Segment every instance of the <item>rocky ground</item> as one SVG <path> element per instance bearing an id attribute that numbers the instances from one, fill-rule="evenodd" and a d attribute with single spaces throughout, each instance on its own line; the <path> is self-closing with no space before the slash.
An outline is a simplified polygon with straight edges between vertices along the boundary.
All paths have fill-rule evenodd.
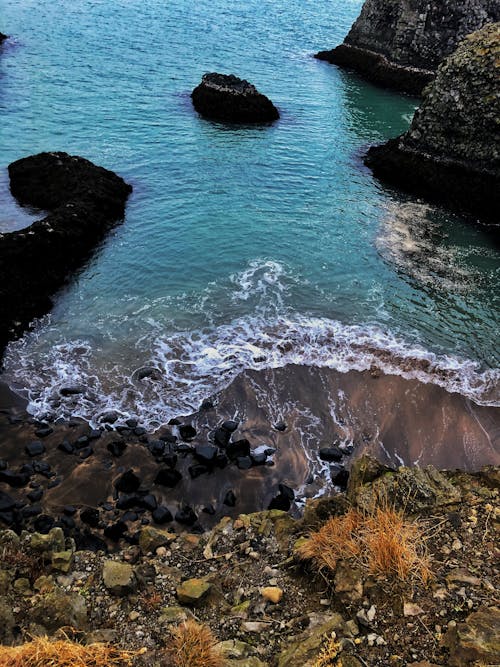
<path id="1" fill-rule="evenodd" d="M 347 493 L 307 503 L 303 518 L 295 520 L 280 509 L 222 519 L 215 528 L 201 535 L 144 526 L 137 545 L 120 544 L 111 551 L 75 551 L 73 540 L 65 538 L 59 526 L 45 534 L 24 532 L 19 536 L 8 529 L 0 533 L 0 638 L 3 643 L 21 642 L 26 633 L 54 633 L 62 626 L 72 626 L 81 640 L 105 639 L 123 646 L 147 649 L 137 660 L 138 665 L 161 665 L 161 649 L 169 642 L 169 630 L 191 615 L 210 626 L 226 650 L 229 665 L 283 667 L 323 665 L 408 665 L 412 666 L 494 664 L 500 663 L 498 589 L 499 468 L 488 468 L 477 474 L 439 473 L 433 469 L 401 469 L 395 473 L 365 457 L 354 464 Z M 340 562 L 334 575 L 319 574 L 296 557 L 296 542 L 332 515 L 342 514 L 349 505 L 364 509 L 381 491 L 424 523 L 423 529 L 431 559 L 432 579 L 429 585 L 372 577 L 348 561 Z M 334 631 L 336 640 L 327 645 L 331 657 L 320 663 L 317 656 Z"/>

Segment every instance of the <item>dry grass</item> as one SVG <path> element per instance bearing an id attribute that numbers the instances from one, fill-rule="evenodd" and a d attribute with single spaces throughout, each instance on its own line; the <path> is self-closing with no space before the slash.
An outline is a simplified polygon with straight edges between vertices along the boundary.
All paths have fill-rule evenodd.
<path id="1" fill-rule="evenodd" d="M 403 581 L 414 579 L 427 583 L 431 576 L 429 560 L 425 546 L 424 530 L 421 522 L 407 519 L 402 511 L 383 503 L 366 513 L 351 508 L 345 515 L 330 518 L 319 530 L 310 534 L 307 541 L 297 549 L 300 558 L 312 561 L 320 571 L 335 572 L 338 561 L 342 559 L 354 559 L 368 574 L 388 576 Z"/>
<path id="2" fill-rule="evenodd" d="M 11 543 L 10 544 L 3 547 L 0 553 L 0 558 L 3 568 L 8 569 L 13 568 L 19 573 L 25 574 L 32 583 L 44 572 L 44 565 L 43 558 L 38 555 L 27 553 Z"/>
<path id="3" fill-rule="evenodd" d="M 336 639 L 335 632 L 333 635 L 327 638 L 320 652 L 312 666 L 313 667 L 341 667 L 341 663 L 338 659 L 341 651 L 341 644 Z"/>
<path id="4" fill-rule="evenodd" d="M 133 659 L 144 651 L 125 651 L 103 643 L 96 643 L 85 646 L 67 639 L 50 640 L 46 637 L 35 638 L 19 646 L 9 647 L 0 645 L 0 667 L 130 667 L 133 663 Z"/>
<path id="5" fill-rule="evenodd" d="M 193 620 L 188 620 L 173 630 L 172 635 L 172 640 L 169 645 L 168 650 L 168 655 L 169 663 L 175 667 L 223 667 L 227 663 L 220 652 L 215 648 L 217 641 L 214 637 L 210 629 L 205 625 L 200 624 Z"/>

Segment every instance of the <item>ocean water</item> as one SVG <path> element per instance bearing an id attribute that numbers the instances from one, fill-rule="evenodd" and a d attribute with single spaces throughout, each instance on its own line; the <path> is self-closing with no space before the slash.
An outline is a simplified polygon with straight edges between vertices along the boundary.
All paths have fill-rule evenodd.
<path id="1" fill-rule="evenodd" d="M 33 414 L 58 416 L 81 415 L 95 422 L 111 407 L 152 427 L 198 407 L 202 399 L 227 386 L 243 369 L 279 367 L 292 363 L 361 370 L 376 364 L 388 372 L 433 382 L 485 404 L 498 405 L 500 349 L 497 344 L 500 284 L 499 256 L 487 235 L 453 215 L 379 184 L 362 164 L 361 156 L 369 145 L 405 131 L 419 101 L 373 87 L 354 75 L 312 58 L 314 51 L 340 43 L 360 10 L 361 0 L 213 1 L 105 0 L 2 0 L 0 30 L 11 35 L 0 56 L 0 123 L 3 147 L 0 180 L 0 232 L 28 226 L 39 213 L 19 209 L 9 194 L 6 167 L 12 160 L 44 150 L 62 150 L 83 156 L 122 175 L 134 188 L 123 223 L 115 228 L 91 260 L 56 297 L 53 311 L 6 351 L 3 379 L 28 395 Z M 270 126 L 240 127 L 203 120 L 192 108 L 189 93 L 207 70 L 233 73 L 251 81 L 278 106 L 282 119 Z M 84 385 L 86 393 L 70 400 L 58 396 L 61 385 Z M 143 367 L 156 368 L 153 378 L 139 379 Z"/>

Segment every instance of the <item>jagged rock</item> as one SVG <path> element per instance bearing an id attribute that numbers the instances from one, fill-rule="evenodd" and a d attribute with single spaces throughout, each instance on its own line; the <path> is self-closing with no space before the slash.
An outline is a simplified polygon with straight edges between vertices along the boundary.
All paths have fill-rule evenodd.
<path id="1" fill-rule="evenodd" d="M 149 526 L 142 529 L 139 535 L 139 546 L 144 554 L 154 552 L 158 547 L 168 545 L 177 538 L 177 534 L 155 528 L 153 527 Z"/>
<path id="2" fill-rule="evenodd" d="M 133 568 L 130 564 L 111 560 L 105 560 L 103 567 L 103 580 L 105 587 L 109 590 L 111 594 L 119 596 L 126 595 L 134 591 L 137 586 L 137 580 Z"/>
<path id="3" fill-rule="evenodd" d="M 203 579 L 193 578 L 181 583 L 176 589 L 177 596 L 180 602 L 184 604 L 193 605 L 197 604 L 207 596 L 211 588 L 211 584 Z"/>
<path id="4" fill-rule="evenodd" d="M 344 631 L 345 622 L 340 614 L 334 614 L 331 616 L 318 615 L 312 622 L 309 628 L 302 634 L 291 638 L 287 642 L 287 646 L 278 657 L 278 667 L 309 667 L 317 657 L 323 641 L 325 637 L 331 635 L 332 631 L 339 632 Z"/>
<path id="5" fill-rule="evenodd" d="M 215 73 L 204 74 L 201 82 L 193 91 L 191 95 L 194 107 L 200 114 L 213 119 L 233 122 L 252 123 L 270 122 L 279 118 L 279 112 L 268 97 L 262 94 L 250 83 L 235 76 Z"/>
<path id="6" fill-rule="evenodd" d="M 453 628 L 449 629 L 443 641 L 450 651 L 449 662 L 450 667 L 462 667 L 479 663 L 484 664 L 491 664 L 492 661 L 497 662 L 500 655 L 500 635 L 498 631 L 500 627 L 500 609 L 496 607 L 483 607 L 469 616 L 464 623 L 459 623 Z"/>
<path id="7" fill-rule="evenodd" d="M 500 23 L 488 25 L 471 35 L 460 44 L 456 51 L 440 65 L 434 82 L 425 90 L 423 101 L 406 133 L 380 146 L 370 148 L 364 160 L 376 176 L 403 189 L 494 224 L 498 223 L 498 211 L 500 207 L 500 134 L 498 130 L 499 106 L 497 92 L 498 83 L 497 62 L 500 52 Z"/>
<path id="8" fill-rule="evenodd" d="M 370 81 L 415 94 L 420 94 L 425 85 L 431 81 L 441 61 L 455 50 L 459 42 L 472 32 L 481 28 L 487 23 L 500 20 L 500 6 L 497 0 L 468 0 L 464 2 L 453 0 L 442 0 L 437 3 L 430 3 L 425 0 L 414 0 L 407 2 L 400 0 L 366 0 L 358 18 L 352 27 L 343 44 L 331 50 L 318 53 L 316 57 L 338 65 L 354 69 Z"/>
<path id="9" fill-rule="evenodd" d="M 337 564 L 334 580 L 335 592 L 343 601 L 353 602 L 363 597 L 363 579 L 361 571 L 346 561 L 340 560 Z"/>
<path id="10" fill-rule="evenodd" d="M 36 532 L 31 534 L 30 539 L 30 546 L 34 551 L 45 552 L 61 552 L 65 550 L 65 538 L 63 530 L 59 527 L 54 527 L 46 534 L 41 534 Z"/>
<path id="11" fill-rule="evenodd" d="M 64 550 L 66 551 L 53 552 L 51 562 L 54 570 L 64 573 L 68 573 L 72 567 L 73 561 L 73 552 L 70 550 Z"/>
<path id="12" fill-rule="evenodd" d="M 9 165 L 10 187 L 13 195 L 21 205 L 37 207 L 50 213 L 27 228 L 0 235 L 0 273 L 3 277 L 0 289 L 0 354 L 11 337 L 20 334 L 33 319 L 46 313 L 51 307 L 51 295 L 62 286 L 68 275 L 81 266 L 114 223 L 123 217 L 126 200 L 132 189 L 120 177 L 82 158 L 52 151 L 21 159 Z"/>
<path id="13" fill-rule="evenodd" d="M 85 600 L 82 596 L 76 593 L 68 593 L 62 592 L 59 588 L 39 597 L 33 607 L 30 613 L 30 620 L 42 626 L 51 634 L 61 627 L 71 626 L 79 630 L 85 630 L 87 626 L 87 608 Z"/>

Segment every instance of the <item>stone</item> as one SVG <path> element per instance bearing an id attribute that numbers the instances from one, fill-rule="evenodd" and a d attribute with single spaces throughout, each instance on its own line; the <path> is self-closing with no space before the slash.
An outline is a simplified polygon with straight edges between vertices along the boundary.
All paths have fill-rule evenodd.
<path id="1" fill-rule="evenodd" d="M 187 441 L 192 440 L 196 435 L 196 429 L 192 425 L 188 424 L 183 424 L 179 426 L 179 434 L 182 440 Z"/>
<path id="2" fill-rule="evenodd" d="M 272 499 L 268 507 L 269 510 L 280 510 L 285 512 L 289 510 L 293 501 L 295 497 L 295 493 L 291 488 L 284 484 L 280 483 L 278 489 L 279 487 L 279 494 Z"/>
<path id="3" fill-rule="evenodd" d="M 418 604 L 411 602 L 406 602 L 406 600 L 403 604 L 403 615 L 406 617 L 416 616 L 426 613 Z"/>
<path id="4" fill-rule="evenodd" d="M 363 578 L 361 570 L 353 566 L 349 562 L 342 560 L 338 560 L 334 578 L 335 593 L 344 601 L 355 602 L 363 597 Z"/>
<path id="5" fill-rule="evenodd" d="M 240 440 L 229 442 L 226 447 L 225 451 L 227 455 L 230 459 L 236 459 L 240 457 L 248 457 L 250 454 L 250 442 L 246 439 L 240 439 Z"/>
<path id="6" fill-rule="evenodd" d="M 127 443 L 120 441 L 114 441 L 107 444 L 107 449 L 113 456 L 118 458 L 122 456 L 125 451 L 127 447 Z"/>
<path id="7" fill-rule="evenodd" d="M 38 441 L 34 441 L 25 446 L 25 450 L 29 457 L 34 457 L 42 454 L 45 452 L 45 448 L 42 442 Z"/>
<path id="8" fill-rule="evenodd" d="M 50 635 L 61 627 L 70 626 L 78 630 L 85 630 L 87 627 L 87 608 L 85 600 L 82 596 L 76 593 L 66 593 L 58 589 L 56 589 L 48 593 L 39 597 L 30 611 L 30 620 L 44 627 Z"/>
<path id="9" fill-rule="evenodd" d="M 339 634 L 343 632 L 345 627 L 345 622 L 340 614 L 334 614 L 330 616 L 324 615 L 319 615 L 313 619 L 306 631 L 299 635 L 289 638 L 283 651 L 279 654 L 277 663 L 279 667 L 304 667 L 309 664 L 309 661 L 316 659 L 326 636 L 330 636 L 334 632 Z M 342 656 L 342 664 L 344 665 L 344 656 Z"/>
<path id="10" fill-rule="evenodd" d="M 196 522 L 198 518 L 193 509 L 186 505 L 178 509 L 175 515 L 175 521 L 183 525 L 189 526 L 193 526 Z"/>
<path id="11" fill-rule="evenodd" d="M 52 569 L 63 573 L 67 573 L 70 571 L 73 564 L 73 552 L 70 550 L 63 550 L 65 551 L 53 552 L 51 562 L 52 566 Z"/>
<path id="12" fill-rule="evenodd" d="M 154 483 L 169 488 L 174 488 L 182 480 L 182 476 L 180 472 L 172 469 L 168 467 L 169 468 L 163 468 L 159 470 L 156 476 Z"/>
<path id="13" fill-rule="evenodd" d="M 97 527 L 99 523 L 100 519 L 99 509 L 93 508 L 88 507 L 80 510 L 80 520 L 91 527 Z"/>
<path id="14" fill-rule="evenodd" d="M 130 564 L 111 560 L 105 560 L 103 566 L 103 581 L 105 586 L 113 595 L 120 596 L 126 595 L 133 592 L 137 586 L 137 582 L 133 568 Z"/>
<path id="15" fill-rule="evenodd" d="M 500 609 L 496 607 L 489 607 L 483 606 L 476 612 L 469 615 L 464 623 L 458 623 L 449 628 L 444 638 L 444 643 L 449 649 L 449 667 L 461 667 L 478 663 L 488 664 L 497 663 L 500 655 L 500 634 L 498 630 L 500 626 Z"/>
<path id="16" fill-rule="evenodd" d="M 283 596 L 283 591 L 281 588 L 272 586 L 262 588 L 261 592 L 262 596 L 265 600 L 270 602 L 274 604 L 278 604 L 281 600 Z"/>
<path id="17" fill-rule="evenodd" d="M 223 500 L 223 504 L 229 507 L 234 507 L 236 504 L 236 497 L 233 491 L 234 490 L 229 489 L 226 493 Z"/>
<path id="18" fill-rule="evenodd" d="M 227 420 L 222 423 L 221 428 L 222 428 L 227 431 L 227 432 L 232 433 L 238 428 L 239 424 L 239 422 L 235 420 Z"/>
<path id="19" fill-rule="evenodd" d="M 0 490 L 0 512 L 8 511 L 14 508 L 16 504 L 14 499 L 6 493 Z"/>
<path id="20" fill-rule="evenodd" d="M 213 463 L 218 452 L 218 448 L 210 445 L 198 445 L 195 447 L 194 456 L 203 464 L 209 464 L 209 465 Z"/>
<path id="21" fill-rule="evenodd" d="M 13 639 L 13 631 L 15 624 L 15 618 L 12 610 L 12 606 L 6 598 L 0 597 L 0 644 L 10 644 Z"/>
<path id="22" fill-rule="evenodd" d="M 187 610 L 180 606 L 172 606 L 168 607 L 165 607 L 160 610 L 160 615 L 159 620 L 160 624 L 173 624 L 171 623 L 179 624 L 187 620 L 187 619 L 193 615 Z"/>
<path id="23" fill-rule="evenodd" d="M 59 527 L 53 527 L 47 534 L 43 534 L 35 532 L 30 535 L 30 546 L 32 550 L 40 552 L 60 552 L 65 551 L 65 538 L 63 530 Z"/>
<path id="24" fill-rule="evenodd" d="M 211 584 L 203 579 L 196 578 L 192 578 L 181 583 L 176 589 L 177 598 L 182 604 L 195 605 L 200 603 L 208 594 L 211 588 Z"/>
<path id="25" fill-rule="evenodd" d="M 139 547 L 144 554 L 155 552 L 158 547 L 164 546 L 169 544 L 177 538 L 177 534 L 155 528 L 151 526 L 147 526 L 140 531 L 139 538 Z"/>
<path id="26" fill-rule="evenodd" d="M 279 118 L 279 112 L 270 100 L 247 81 L 233 75 L 210 73 L 203 75 L 201 83 L 193 91 L 191 95 L 194 108 L 202 115 L 212 119 L 242 123 L 260 123 L 273 121 Z"/>
<path id="27" fill-rule="evenodd" d="M 323 448 L 319 450 L 319 458 L 324 461 L 330 462 L 336 462 L 341 461 L 344 454 L 339 448 L 335 446 L 330 446 L 332 447 Z"/>
<path id="28" fill-rule="evenodd" d="M 133 493 L 139 489 L 141 483 L 140 478 L 136 475 L 132 469 L 129 469 L 118 478 L 114 483 L 115 488 L 119 491 L 125 493 Z"/>
<path id="29" fill-rule="evenodd" d="M 155 509 L 152 513 L 152 517 L 155 522 L 159 524 L 164 524 L 172 521 L 173 517 L 169 509 L 165 505 L 161 505 Z"/>

